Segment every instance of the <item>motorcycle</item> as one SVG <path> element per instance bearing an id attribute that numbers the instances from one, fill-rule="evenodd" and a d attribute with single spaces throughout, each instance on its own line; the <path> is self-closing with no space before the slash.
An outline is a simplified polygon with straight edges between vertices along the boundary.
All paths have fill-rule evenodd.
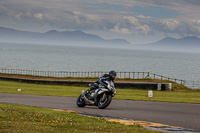
<path id="1" fill-rule="evenodd" d="M 76 101 L 78 107 L 85 107 L 86 105 L 91 106 L 98 106 L 99 109 L 104 109 L 111 103 L 112 99 L 112 97 L 114 97 L 116 93 L 115 86 L 114 88 L 114 83 L 111 81 L 108 86 L 102 85 L 101 84 L 97 86 L 96 85 L 97 88 L 95 89 L 90 91 L 86 91 L 86 92 L 83 90 L 81 95 L 78 97 L 77 102 Z M 90 88 L 91 86 L 95 87 L 95 86 L 94 84 L 89 84 Z"/>

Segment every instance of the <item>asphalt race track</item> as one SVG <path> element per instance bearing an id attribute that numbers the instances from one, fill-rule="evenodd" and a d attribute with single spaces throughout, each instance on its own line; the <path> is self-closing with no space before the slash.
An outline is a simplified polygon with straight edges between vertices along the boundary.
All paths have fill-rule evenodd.
<path id="1" fill-rule="evenodd" d="M 172 126 L 176 126 L 186 128 L 193 129 L 197 131 L 200 131 L 200 104 L 194 104 L 176 103 L 154 102 L 137 101 L 123 100 L 114 100 L 113 99 L 109 107 L 105 109 L 98 109 L 97 107 L 93 106 L 87 106 L 83 108 L 80 108 L 76 106 L 76 99 L 78 98 L 68 97 L 45 96 L 29 95 L 10 94 L 4 93 L 0 93 L 0 102 L 3 103 L 8 103 L 25 105 L 36 106 L 47 108 L 57 109 L 70 110 L 82 112 L 91 114 L 95 114 L 120 118 L 126 118 L 140 121 L 147 121 L 151 122 L 164 124 Z"/>

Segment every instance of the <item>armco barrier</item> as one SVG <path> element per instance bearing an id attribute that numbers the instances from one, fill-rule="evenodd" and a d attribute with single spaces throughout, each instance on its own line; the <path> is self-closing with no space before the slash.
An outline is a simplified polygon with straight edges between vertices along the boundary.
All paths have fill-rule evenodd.
<path id="1" fill-rule="evenodd" d="M 104 74 L 109 72 L 96 71 L 94 72 L 82 72 L 78 71 L 77 72 L 63 71 L 43 71 L 31 70 L 13 69 L 6 69 L 0 68 L 0 74 L 11 74 L 28 75 L 36 76 L 53 77 L 74 77 L 89 78 L 100 77 Z M 167 80 L 172 81 L 177 83 L 182 84 L 184 85 L 185 81 L 180 79 L 166 77 L 166 76 L 159 75 L 154 73 L 146 72 L 116 72 L 117 74 L 117 78 L 122 79 L 145 79 L 149 78 L 154 79 Z"/>
<path id="2" fill-rule="evenodd" d="M 143 83 L 126 82 L 115 82 L 115 87 L 118 88 L 130 88 L 137 89 L 154 90 L 167 91 L 171 91 L 172 87 L 171 83 L 147 83 L 141 82 Z M 44 80 L 28 79 L 16 78 L 4 77 L 0 77 L 0 79 L 4 80 L 17 81 L 28 83 L 46 84 L 61 85 L 65 85 L 82 86 L 89 86 L 87 85 L 94 82 L 82 81 L 64 81 Z"/>

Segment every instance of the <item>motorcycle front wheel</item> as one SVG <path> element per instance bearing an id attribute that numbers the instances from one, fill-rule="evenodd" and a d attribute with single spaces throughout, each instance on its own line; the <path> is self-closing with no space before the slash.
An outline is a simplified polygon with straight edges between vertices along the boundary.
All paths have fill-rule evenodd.
<path id="1" fill-rule="evenodd" d="M 86 106 L 85 101 L 86 100 L 82 99 L 82 95 L 80 95 L 77 100 L 77 102 L 76 102 L 78 107 L 82 107 Z"/>
<path id="2" fill-rule="evenodd" d="M 99 109 L 104 109 L 110 104 L 112 100 L 112 96 L 110 95 L 105 95 L 103 98 L 103 96 L 99 99 L 98 106 Z"/>

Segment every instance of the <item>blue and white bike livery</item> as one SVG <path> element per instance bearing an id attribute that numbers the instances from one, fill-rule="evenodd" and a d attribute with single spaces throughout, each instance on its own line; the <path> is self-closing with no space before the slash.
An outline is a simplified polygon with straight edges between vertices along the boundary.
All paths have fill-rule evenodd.
<path id="1" fill-rule="evenodd" d="M 100 84 L 99 85 L 97 89 L 87 92 L 86 90 L 86 92 L 83 90 L 81 95 L 78 97 L 77 102 L 77 106 L 80 107 L 85 107 L 86 105 L 93 106 L 98 106 L 99 109 L 103 109 L 107 107 L 111 103 L 112 99 L 112 97 L 114 97 L 116 93 L 116 88 L 115 90 L 114 83 L 111 81 L 106 81 L 107 85 L 107 86 Z M 92 85 L 91 83 L 90 86 Z"/>

